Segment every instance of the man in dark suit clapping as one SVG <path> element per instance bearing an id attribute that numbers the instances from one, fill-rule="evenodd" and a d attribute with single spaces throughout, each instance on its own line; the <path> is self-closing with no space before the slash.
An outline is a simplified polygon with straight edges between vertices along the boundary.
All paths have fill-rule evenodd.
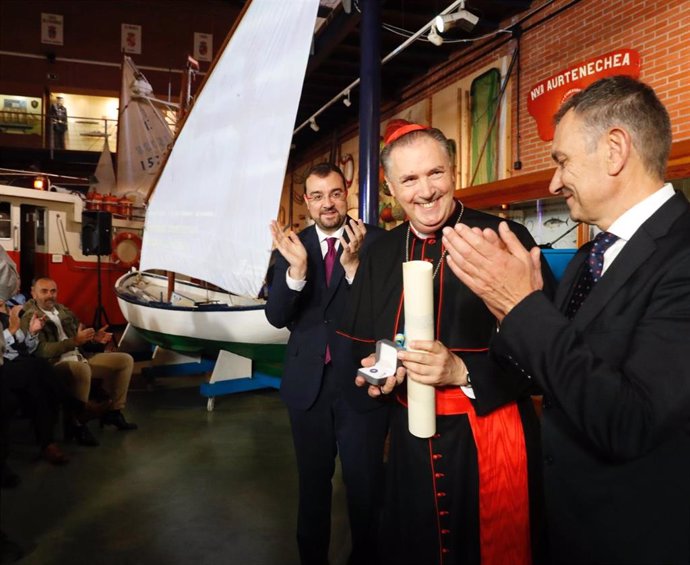
<path id="1" fill-rule="evenodd" d="M 348 563 L 358 565 L 375 562 L 377 516 L 383 471 L 383 447 L 388 425 L 388 410 L 384 403 L 370 397 L 353 383 L 356 370 L 345 339 L 336 334 L 345 305 L 349 286 L 355 278 L 361 255 L 381 230 L 347 217 L 346 182 L 340 169 L 328 163 L 321 163 L 310 170 L 306 177 L 304 200 L 315 224 L 297 235 L 292 230 L 284 234 L 275 221 L 270 228 L 278 254 L 266 308 L 267 319 L 276 327 L 287 327 L 291 330 L 281 387 L 281 396 L 288 406 L 299 474 L 299 501 L 297 538 L 302 565 L 323 565 L 328 563 L 332 486 L 336 454 L 340 456 L 347 497 L 352 539 L 352 551 Z"/>
<path id="2" fill-rule="evenodd" d="M 671 126 L 668 113 L 651 88 L 629 77 L 619 76 L 599 80 L 564 103 L 557 114 L 552 156 L 557 166 L 549 191 L 565 198 L 572 218 L 598 227 L 603 232 L 580 250 L 566 270 L 553 304 L 542 292 L 536 261 L 539 250 L 526 251 L 504 223 L 497 231 L 474 232 L 462 225 L 445 231 L 444 240 L 449 248 L 449 262 L 456 275 L 483 299 L 501 321 L 501 330 L 491 347 L 492 356 L 507 366 L 518 366 L 538 383 L 544 391 L 543 418 L 544 483 L 553 563 L 690 564 L 690 362 L 690 206 L 685 196 L 663 182 L 671 144 Z"/>

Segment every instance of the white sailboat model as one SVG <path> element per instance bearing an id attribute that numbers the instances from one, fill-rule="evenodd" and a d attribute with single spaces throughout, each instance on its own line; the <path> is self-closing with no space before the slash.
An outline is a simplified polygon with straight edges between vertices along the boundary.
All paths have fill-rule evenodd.
<path id="1" fill-rule="evenodd" d="M 289 332 L 271 327 L 264 315 L 265 300 L 257 297 L 263 287 L 271 252 L 270 221 L 276 217 L 284 180 L 296 114 L 303 83 L 319 0 L 288 2 L 280 0 L 254 0 L 247 6 L 238 26 L 218 56 L 181 129 L 160 174 L 146 216 L 140 272 L 126 275 L 117 282 L 118 301 L 126 319 L 150 342 L 182 353 L 208 353 L 229 351 L 254 360 L 254 365 L 281 361 Z M 228 292 L 206 290 L 202 284 L 177 279 L 169 302 L 167 276 L 146 271 L 165 270 L 210 283 Z"/>

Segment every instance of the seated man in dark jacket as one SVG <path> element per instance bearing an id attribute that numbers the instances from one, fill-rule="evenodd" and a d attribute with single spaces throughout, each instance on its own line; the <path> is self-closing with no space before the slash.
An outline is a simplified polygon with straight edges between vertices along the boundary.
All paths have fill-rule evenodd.
<path id="1" fill-rule="evenodd" d="M 8 310 L 6 304 L 0 301 L 0 324 L 2 325 L 5 343 L 3 380 L 6 380 L 7 391 L 14 396 L 21 407 L 31 418 L 39 445 L 41 458 L 59 466 L 70 461 L 54 440 L 54 430 L 60 410 L 60 404 L 64 406 L 65 420 L 75 426 L 83 425 L 88 419 L 101 415 L 110 406 L 110 402 L 95 404 L 91 402 L 85 403 L 70 395 L 62 380 L 57 377 L 48 361 L 32 355 L 38 347 L 38 334 L 46 322 L 35 313 L 30 320 L 27 333 L 20 329 L 21 304 Z"/>
<path id="2" fill-rule="evenodd" d="M 85 349 L 90 345 L 103 346 L 112 340 L 112 334 L 106 331 L 107 326 L 96 331 L 92 328 L 84 328 L 72 311 L 57 302 L 57 285 L 51 278 L 42 277 L 35 280 L 31 289 L 32 298 L 24 307 L 25 313 L 22 319 L 21 328 L 26 331 L 34 312 L 46 322 L 38 335 L 39 341 L 35 355 L 50 360 L 53 364 L 55 372 L 64 380 L 71 395 L 84 402 L 88 401 L 92 378 L 103 379 L 103 387 L 112 400 L 112 409 L 101 417 L 101 425 L 112 425 L 121 430 L 135 430 L 137 425 L 126 421 L 121 411 L 125 406 L 128 389 L 133 367 L 133 358 L 125 353 L 114 352 L 86 354 Z M 90 432 L 86 425 L 80 426 L 66 426 L 66 439 L 75 438 L 77 442 L 83 445 L 98 445 L 97 441 Z"/>

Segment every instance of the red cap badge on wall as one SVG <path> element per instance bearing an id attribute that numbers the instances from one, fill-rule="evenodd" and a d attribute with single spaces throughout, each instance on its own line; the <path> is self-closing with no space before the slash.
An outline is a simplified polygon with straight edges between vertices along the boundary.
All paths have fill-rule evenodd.
<path id="1" fill-rule="evenodd" d="M 528 111 L 536 120 L 540 138 L 545 141 L 552 141 L 554 133 L 553 117 L 563 102 L 592 83 L 602 78 L 617 75 L 626 75 L 635 78 L 639 78 L 641 63 L 639 52 L 628 49 L 621 49 L 588 60 L 574 65 L 539 83 L 530 89 L 527 98 Z"/>

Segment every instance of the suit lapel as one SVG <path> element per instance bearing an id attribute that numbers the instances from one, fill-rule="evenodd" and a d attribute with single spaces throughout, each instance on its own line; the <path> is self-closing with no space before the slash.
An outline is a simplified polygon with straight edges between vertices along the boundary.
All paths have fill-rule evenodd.
<path id="1" fill-rule="evenodd" d="M 565 312 L 570 300 L 574 288 L 580 276 L 581 271 L 585 264 L 586 259 L 592 244 L 587 243 L 580 247 L 575 255 L 568 264 L 561 280 L 557 288 L 554 302 L 561 312 Z"/>
<path id="2" fill-rule="evenodd" d="M 318 234 L 314 226 L 311 225 L 310 232 L 305 234 L 303 241 L 308 256 L 313 258 L 312 262 L 315 268 L 314 279 L 314 284 L 318 285 L 325 284 L 325 273 L 324 262 L 322 256 L 321 248 Z"/>
<path id="3" fill-rule="evenodd" d="M 578 325 L 586 326 L 595 318 L 611 299 L 627 282 L 630 278 L 645 262 L 654 252 L 656 248 L 656 242 L 645 232 L 638 231 L 626 245 L 602 277 L 599 282 L 594 285 L 589 295 L 573 319 Z"/>
<path id="4" fill-rule="evenodd" d="M 657 239 L 665 235 L 674 221 L 683 213 L 687 206 L 687 202 L 684 196 L 676 194 L 648 219 L 643 223 L 603 275 L 601 279 L 594 287 L 575 316 L 574 321 L 579 326 L 583 327 L 587 325 L 597 316 L 610 300 L 627 282 L 634 273 L 644 264 L 657 248 Z M 571 271 L 569 266 L 567 273 L 568 277 L 567 295 L 569 299 L 576 279 Z M 590 246 L 584 246 L 578 252 L 579 266 L 582 267 L 586 253 L 583 248 Z M 566 308 L 563 301 L 557 303 L 562 312 Z M 578 274 L 580 268 L 574 267 Z M 558 296 L 562 300 L 564 296 Z"/>

